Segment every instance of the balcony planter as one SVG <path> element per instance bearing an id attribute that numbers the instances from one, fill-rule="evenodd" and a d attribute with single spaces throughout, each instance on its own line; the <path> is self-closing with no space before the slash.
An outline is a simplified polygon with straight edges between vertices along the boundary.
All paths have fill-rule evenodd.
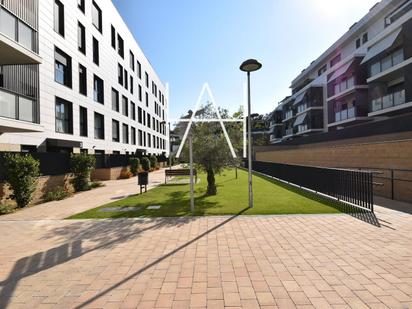
<path id="1" fill-rule="evenodd" d="M 147 192 L 147 188 L 149 177 L 149 172 L 143 171 L 145 172 L 139 172 L 138 175 L 138 184 L 140 187 L 140 194 L 142 193 L 142 189 L 143 187 L 145 188 L 145 192 Z"/>

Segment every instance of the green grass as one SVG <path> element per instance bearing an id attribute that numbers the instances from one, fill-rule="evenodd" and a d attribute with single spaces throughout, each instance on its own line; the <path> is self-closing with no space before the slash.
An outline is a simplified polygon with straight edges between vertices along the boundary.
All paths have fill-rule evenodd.
<path id="1" fill-rule="evenodd" d="M 201 181 L 195 187 L 195 215 L 201 216 L 206 215 L 232 215 L 241 213 L 247 215 L 292 214 L 313 214 L 340 213 L 338 209 L 334 208 L 333 202 L 315 195 L 267 178 L 255 175 L 253 180 L 254 196 L 254 208 L 244 211 L 248 205 L 247 173 L 242 170 L 238 170 L 238 179 L 235 179 L 235 170 L 228 170 L 216 177 L 218 192 L 217 196 L 205 196 L 207 183 L 205 174 L 199 174 Z M 112 218 L 133 217 L 167 217 L 190 216 L 189 195 L 189 184 L 172 185 L 162 185 L 142 195 L 135 195 L 73 216 L 68 219 Z M 139 207 L 138 211 L 126 212 L 102 212 L 98 209 L 108 207 Z M 147 210 L 146 206 L 161 205 L 161 210 Z"/>

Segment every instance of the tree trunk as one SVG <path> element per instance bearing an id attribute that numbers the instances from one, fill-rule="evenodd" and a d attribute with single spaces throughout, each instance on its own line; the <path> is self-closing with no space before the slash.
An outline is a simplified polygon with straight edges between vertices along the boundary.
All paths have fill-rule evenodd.
<path id="1" fill-rule="evenodd" d="M 207 178 L 208 184 L 207 191 L 207 195 L 215 195 L 217 194 L 217 190 L 215 182 L 215 175 L 213 170 L 211 169 L 209 170 L 207 170 Z"/>

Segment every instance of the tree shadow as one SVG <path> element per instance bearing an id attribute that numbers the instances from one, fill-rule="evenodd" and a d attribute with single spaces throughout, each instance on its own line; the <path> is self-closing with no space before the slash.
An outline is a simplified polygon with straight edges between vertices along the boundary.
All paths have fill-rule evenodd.
<path id="1" fill-rule="evenodd" d="M 348 204 L 344 202 L 333 199 L 326 196 L 320 195 L 315 193 L 296 186 L 291 185 L 273 178 L 269 177 L 259 174 L 254 173 L 254 176 L 273 183 L 282 188 L 291 192 L 334 208 L 341 212 L 351 216 L 364 222 L 372 225 L 377 227 L 381 227 L 379 220 L 373 212 Z"/>

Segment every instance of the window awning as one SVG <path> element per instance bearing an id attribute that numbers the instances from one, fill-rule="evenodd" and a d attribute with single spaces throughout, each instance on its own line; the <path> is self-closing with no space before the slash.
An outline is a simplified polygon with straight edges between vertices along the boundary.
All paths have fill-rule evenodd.
<path id="1" fill-rule="evenodd" d="M 332 75 L 329 79 L 328 81 L 330 82 L 330 81 L 334 80 L 343 75 L 348 71 L 352 64 L 353 64 L 354 60 L 352 60 L 343 66 L 337 69 Z"/>
<path id="2" fill-rule="evenodd" d="M 298 126 L 304 123 L 306 119 L 307 115 L 307 113 L 306 113 L 299 115 L 296 119 L 294 123 L 294 126 Z"/>
<path id="3" fill-rule="evenodd" d="M 374 45 L 369 48 L 368 51 L 361 64 L 365 63 L 379 54 L 393 46 L 396 40 L 399 36 L 402 30 L 402 28 L 400 28 L 394 32 L 383 39 Z"/>
<path id="4" fill-rule="evenodd" d="M 306 94 L 306 91 L 305 91 L 299 95 L 295 98 L 295 101 L 293 105 L 296 105 L 302 102 Z"/>

